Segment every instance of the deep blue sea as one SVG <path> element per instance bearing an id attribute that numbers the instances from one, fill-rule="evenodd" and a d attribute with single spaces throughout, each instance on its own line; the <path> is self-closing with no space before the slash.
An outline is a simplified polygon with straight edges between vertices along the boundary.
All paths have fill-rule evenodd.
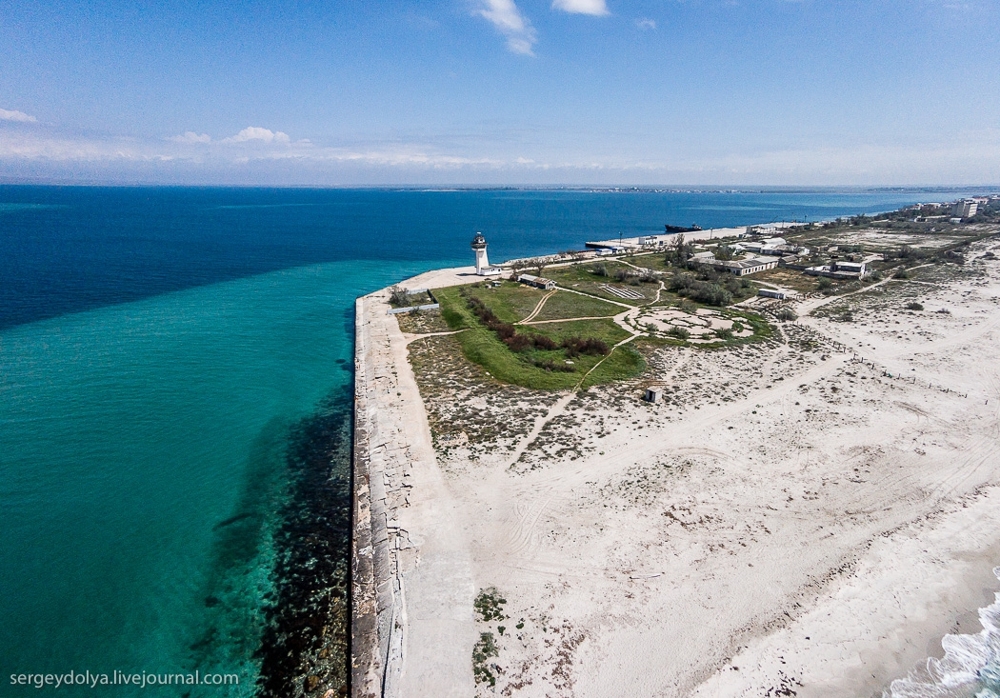
<path id="1" fill-rule="evenodd" d="M 192 689 L 187 696 L 253 695 L 261 663 L 261 648 L 289 539 L 286 517 L 295 510 L 300 462 L 333 457 L 335 478 L 345 487 L 348 470 L 342 442 L 350 414 L 353 299 L 431 267 L 473 263 L 469 243 L 476 230 L 488 236 L 492 261 L 582 247 L 584 240 L 661 231 L 665 223 L 709 227 L 873 213 L 916 202 L 950 200 L 970 192 L 937 190 L 706 192 L 611 192 L 510 190 L 448 191 L 0 186 L 0 695 L 30 695 L 37 689 L 9 685 L 11 673 L 224 671 L 240 675 L 239 688 Z M 177 689 L 59 689 L 63 695 L 186 695 Z M 346 519 L 333 517 L 331 539 L 346 556 Z M 346 499 L 334 492 L 331 506 L 343 514 Z"/>

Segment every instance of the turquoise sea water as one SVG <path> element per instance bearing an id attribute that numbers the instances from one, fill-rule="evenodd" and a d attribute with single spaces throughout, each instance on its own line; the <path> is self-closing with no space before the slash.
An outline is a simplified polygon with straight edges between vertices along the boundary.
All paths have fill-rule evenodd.
<path id="1" fill-rule="evenodd" d="M 283 460 L 289 428 L 350 377 L 352 358 L 348 310 L 358 289 L 376 288 L 422 269 L 426 265 L 341 262 L 291 269 L 61 317 L 8 330 L 0 336 L 3 365 L 0 399 L 3 535 L 0 539 L 3 627 L 0 646 L 4 674 L 79 671 L 222 671 L 239 673 L 247 696 L 252 693 L 263 596 L 271 588 L 269 532 L 283 493 Z M 227 593 L 239 596 L 209 608 L 204 600 Z M 240 515 L 250 516 L 220 529 L 220 523 Z"/>
<path id="2" fill-rule="evenodd" d="M 35 688 L 10 685 L 11 673 L 235 671 L 240 687 L 194 689 L 190 696 L 252 695 L 261 665 L 261 648 L 287 540 L 278 536 L 295 493 L 288 455 L 311 448 L 323 454 L 330 431 L 299 428 L 320 413 L 349 418 L 354 297 L 431 267 L 470 263 L 469 239 L 477 229 L 487 233 L 493 260 L 580 247 L 584 240 L 659 231 L 664 223 L 718 226 L 874 212 L 912 202 L 956 198 L 961 192 L 865 192 L 825 191 L 721 193 L 482 191 L 460 192 L 0 187 L 0 648 L 0 695 L 33 695 Z M 180 689 L 59 689 L 63 695 L 186 695 Z M 334 472 L 347 473 L 346 459 L 333 462 Z"/>

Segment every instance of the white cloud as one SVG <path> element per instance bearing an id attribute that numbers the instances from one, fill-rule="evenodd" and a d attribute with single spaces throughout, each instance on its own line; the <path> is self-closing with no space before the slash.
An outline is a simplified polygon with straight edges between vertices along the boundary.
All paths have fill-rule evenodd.
<path id="1" fill-rule="evenodd" d="M 268 129 L 260 127 L 246 127 L 234 136 L 223 139 L 222 143 L 238 143 L 254 141 L 260 141 L 266 143 L 290 143 L 290 137 L 285 133 L 280 131 L 274 132 Z"/>
<path id="2" fill-rule="evenodd" d="M 643 18 L 635 20 L 636 27 L 642 30 L 655 30 L 657 27 L 655 20 L 647 18 Z"/>
<path id="3" fill-rule="evenodd" d="M 552 7 L 554 9 L 574 14 L 583 14 L 597 16 L 601 16 L 609 14 L 605 0 L 553 0 Z"/>
<path id="4" fill-rule="evenodd" d="M 272 131 L 272 139 L 244 133 L 243 145 L 217 140 L 188 142 L 171 139 L 144 139 L 48 133 L 42 127 L 29 129 L 0 129 L 0 176 L 23 177 L 28 172 L 45 172 L 73 178 L 88 168 L 114 176 L 143 173 L 152 181 L 174 177 L 184 181 L 241 176 L 278 177 L 291 172 L 299 181 L 316 183 L 343 175 L 348 179 L 366 171 L 383 183 L 423 177 L 428 181 L 524 183 L 528 181 L 667 184 L 676 183 L 837 185 L 842 184 L 889 184 L 900 185 L 1000 181 L 1000 129 L 955 133 L 942 142 L 883 144 L 825 145 L 807 149 L 757 150 L 750 148 L 724 149 L 714 153 L 635 149 L 629 154 L 572 139 L 562 146 L 531 145 L 514 140 L 417 142 L 398 141 L 332 146 L 298 141 L 280 141 Z"/>
<path id="5" fill-rule="evenodd" d="M 20 111 L 14 110 L 7 110 L 0 108 L 0 120 L 25 123 L 33 123 L 37 121 L 35 117 Z"/>
<path id="6" fill-rule="evenodd" d="M 192 131 L 186 131 L 184 134 L 171 137 L 168 140 L 178 143 L 188 144 L 207 143 L 211 143 L 211 137 L 207 134 L 198 134 Z"/>
<path id="7" fill-rule="evenodd" d="M 533 56 L 533 47 L 537 40 L 537 34 L 529 20 L 523 16 L 513 0 L 482 0 L 482 6 L 476 13 L 491 22 L 498 31 L 506 37 L 508 49 L 516 54 Z"/>

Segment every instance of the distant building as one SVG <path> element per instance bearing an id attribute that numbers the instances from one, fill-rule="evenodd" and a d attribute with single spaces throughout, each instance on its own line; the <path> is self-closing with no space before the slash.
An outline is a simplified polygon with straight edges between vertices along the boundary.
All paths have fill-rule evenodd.
<path id="1" fill-rule="evenodd" d="M 656 404 L 662 402 L 663 392 L 663 388 L 651 387 L 645 390 L 644 400 L 651 403 Z"/>
<path id="2" fill-rule="evenodd" d="M 845 273 L 856 274 L 860 277 L 866 276 L 867 272 L 866 262 L 835 261 L 832 265 L 832 271 Z"/>
<path id="3" fill-rule="evenodd" d="M 868 274 L 867 262 L 834 261 L 829 265 L 810 267 L 804 270 L 804 274 L 815 276 L 826 276 L 832 278 L 848 279 L 849 278 L 862 278 Z"/>
<path id="4" fill-rule="evenodd" d="M 739 244 L 745 250 L 757 253 L 767 253 L 765 250 L 775 249 L 788 244 L 784 238 L 778 237 L 772 237 L 753 242 L 744 242 Z"/>
<path id="5" fill-rule="evenodd" d="M 517 277 L 518 282 L 546 290 L 551 290 L 556 288 L 556 282 L 552 280 L 545 278 L 529 274 L 522 274 Z"/>
<path id="6" fill-rule="evenodd" d="M 778 265 L 778 258 L 772 258 L 767 259 L 761 258 L 753 258 L 741 260 L 725 261 L 712 258 L 692 258 L 691 261 L 708 266 L 712 266 L 718 269 L 727 271 L 738 276 L 743 276 L 760 272 L 774 268 Z"/>
<path id="7" fill-rule="evenodd" d="M 761 297 L 772 298 L 781 300 L 785 300 L 789 297 L 790 293 L 784 290 L 776 289 L 770 289 L 762 288 L 758 290 L 758 296 Z"/>
<path id="8" fill-rule="evenodd" d="M 810 254 L 809 248 L 794 245 L 784 244 L 783 245 L 765 246 L 761 246 L 758 253 L 771 256 L 781 256 L 781 257 L 793 255 L 798 256 L 805 256 Z"/>
<path id="9" fill-rule="evenodd" d="M 959 218 L 970 218 L 976 215 L 979 204 L 976 200 L 971 199 L 967 199 L 955 203 L 952 212 L 952 216 Z"/>
<path id="10" fill-rule="evenodd" d="M 492 276 L 501 274 L 501 269 L 490 265 L 488 260 L 487 251 L 487 242 L 481 232 L 477 232 L 471 244 L 471 248 L 474 250 L 476 257 L 476 274 L 482 276 Z"/>

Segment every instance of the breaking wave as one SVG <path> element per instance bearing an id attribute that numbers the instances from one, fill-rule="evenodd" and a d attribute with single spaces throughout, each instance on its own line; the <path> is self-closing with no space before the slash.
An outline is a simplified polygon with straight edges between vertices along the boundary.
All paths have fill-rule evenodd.
<path id="1" fill-rule="evenodd" d="M 1000 591 L 991 605 L 978 611 L 983 630 L 977 634 L 947 635 L 941 640 L 945 653 L 943 659 L 929 658 L 925 666 L 913 672 L 905 678 L 893 681 L 888 691 L 883 692 L 883 698 L 1000 698 Z M 1000 566 L 992 571 L 1000 580 Z"/>

